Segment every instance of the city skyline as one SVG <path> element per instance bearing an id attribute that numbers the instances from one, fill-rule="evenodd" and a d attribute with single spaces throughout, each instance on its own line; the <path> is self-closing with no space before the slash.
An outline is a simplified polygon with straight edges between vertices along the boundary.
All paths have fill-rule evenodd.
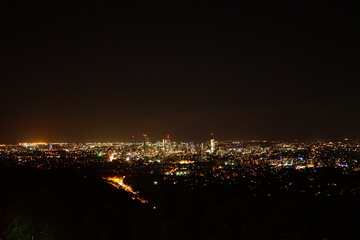
<path id="1" fill-rule="evenodd" d="M 310 3 L 254 3 L 249 1 L 220 3 L 199 2 L 195 3 L 155 2 L 125 2 L 91 1 L 28 2 L 24 1 L 0 3 L 2 36 L 1 40 L 0 73 L 2 89 L 0 96 L 2 116 L 0 122 L 0 143 L 37 142 L 98 142 L 131 141 L 134 134 L 140 142 L 143 133 L 148 134 L 152 140 L 161 140 L 169 133 L 176 141 L 206 141 L 212 131 L 219 140 L 329 140 L 360 139 L 359 80 L 358 62 L 359 52 L 355 8 L 349 5 Z"/>
<path id="2" fill-rule="evenodd" d="M 214 139 L 215 141 L 228 142 L 280 142 L 331 142 L 354 141 L 358 141 L 359 138 L 309 138 L 277 139 L 245 138 L 240 138 L 242 137 L 232 139 L 224 138 L 221 134 L 219 135 L 212 133 L 202 136 L 198 138 L 188 138 L 184 139 L 174 135 L 164 134 L 146 135 L 146 142 L 153 143 L 165 141 L 173 142 L 200 143 L 210 142 Z M 39 138 L 34 140 L 30 138 L 26 139 L 23 138 L 23 141 L 13 142 L 0 142 L 0 144 L 8 145 L 25 144 L 42 144 L 76 143 L 76 144 L 80 143 L 84 144 L 91 143 L 129 143 L 144 144 L 144 134 L 140 134 L 138 135 L 133 135 L 121 138 L 120 137 L 114 140 L 104 139 L 99 138 L 88 141 L 82 140 L 84 141 L 52 141 L 51 139 Z"/>
<path id="3" fill-rule="evenodd" d="M 0 235 L 5 239 L 40 239 L 44 237 L 55 239 L 113 239 L 271 239 L 357 239 L 359 222 L 358 218 L 360 195 L 360 141 L 322 142 L 257 142 L 253 141 L 231 142 L 214 141 L 213 136 L 205 143 L 172 142 L 169 138 L 161 142 L 151 143 L 89 143 L 85 144 L 67 143 L 50 144 L 42 143 L 25 143 L 14 145 L 0 145 L 0 172 L 2 195 L 0 207 L 3 221 L 0 227 Z M 171 238 L 176 231 L 177 237 Z"/>

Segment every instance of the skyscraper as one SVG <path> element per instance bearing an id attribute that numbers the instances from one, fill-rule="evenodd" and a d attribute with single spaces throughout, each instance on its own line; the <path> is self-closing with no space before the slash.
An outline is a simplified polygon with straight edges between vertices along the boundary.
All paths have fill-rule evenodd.
<path id="1" fill-rule="evenodd" d="M 146 139 L 147 135 L 145 134 L 143 134 L 144 140 L 144 145 L 143 143 L 144 147 L 144 151 L 146 154 Z"/>
<path id="2" fill-rule="evenodd" d="M 215 139 L 213 135 L 213 133 L 211 133 L 210 144 L 210 152 L 212 155 L 215 151 L 216 143 L 215 144 Z"/>

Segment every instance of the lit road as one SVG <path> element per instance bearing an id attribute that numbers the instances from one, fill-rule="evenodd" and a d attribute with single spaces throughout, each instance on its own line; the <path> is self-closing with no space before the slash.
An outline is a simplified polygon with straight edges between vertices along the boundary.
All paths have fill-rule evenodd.
<path id="1" fill-rule="evenodd" d="M 124 180 L 125 176 L 123 177 L 104 177 L 108 182 L 110 184 L 114 186 L 119 189 L 122 189 L 126 191 L 131 193 L 132 195 L 132 199 L 134 200 L 138 200 L 142 203 L 147 203 L 148 201 L 142 198 L 138 195 L 138 192 L 135 192 L 130 185 L 125 184 L 123 180 Z"/>

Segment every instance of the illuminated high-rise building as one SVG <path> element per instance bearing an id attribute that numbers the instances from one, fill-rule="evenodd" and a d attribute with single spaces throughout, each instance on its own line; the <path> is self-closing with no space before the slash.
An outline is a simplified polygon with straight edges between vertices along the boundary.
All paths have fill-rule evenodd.
<path id="1" fill-rule="evenodd" d="M 168 135 L 167 134 L 165 143 L 166 145 L 166 150 L 168 153 L 171 149 L 171 144 L 170 135 Z"/>
<path id="2" fill-rule="evenodd" d="M 144 152 L 146 152 L 146 147 L 147 135 L 145 134 L 143 134 L 144 138 L 144 142 L 143 146 L 144 148 Z"/>
<path id="3" fill-rule="evenodd" d="M 215 139 L 213 135 L 213 133 L 211 133 L 210 144 L 210 152 L 212 155 L 215 151 L 216 144 Z"/>

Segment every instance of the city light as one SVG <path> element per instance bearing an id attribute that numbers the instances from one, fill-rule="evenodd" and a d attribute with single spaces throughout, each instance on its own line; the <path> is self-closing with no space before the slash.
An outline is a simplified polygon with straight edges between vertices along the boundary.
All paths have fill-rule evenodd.
<path id="1" fill-rule="evenodd" d="M 138 200 L 142 203 L 147 203 L 148 201 L 142 198 L 138 195 L 139 193 L 134 191 L 132 187 L 131 186 L 124 183 L 124 180 L 125 176 L 123 177 L 104 177 L 108 182 L 110 184 L 114 186 L 119 189 L 122 189 L 132 194 L 132 199 L 134 200 Z"/>

